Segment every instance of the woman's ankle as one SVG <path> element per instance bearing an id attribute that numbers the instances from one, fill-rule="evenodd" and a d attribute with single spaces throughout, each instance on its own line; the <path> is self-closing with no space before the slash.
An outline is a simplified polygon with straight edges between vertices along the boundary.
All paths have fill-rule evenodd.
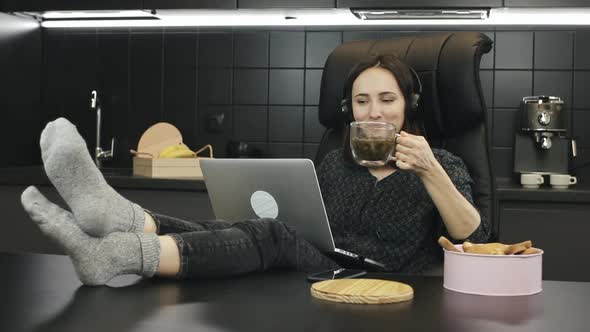
<path id="1" fill-rule="evenodd" d="M 145 219 L 143 231 L 145 233 L 157 233 L 157 226 L 155 221 L 151 214 L 145 211 L 144 212 L 144 221 Z"/>

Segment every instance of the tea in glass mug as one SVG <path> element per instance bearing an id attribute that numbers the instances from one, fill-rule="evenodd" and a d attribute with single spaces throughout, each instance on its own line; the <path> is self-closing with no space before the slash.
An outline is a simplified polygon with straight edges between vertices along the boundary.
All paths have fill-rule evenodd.
<path id="1" fill-rule="evenodd" d="M 398 136 L 395 126 L 386 122 L 364 121 L 357 121 L 350 124 L 350 144 L 354 160 L 359 164 L 363 166 L 374 167 L 382 166 L 386 165 L 388 161 L 393 160 L 393 155 L 395 151 L 396 140 Z"/>

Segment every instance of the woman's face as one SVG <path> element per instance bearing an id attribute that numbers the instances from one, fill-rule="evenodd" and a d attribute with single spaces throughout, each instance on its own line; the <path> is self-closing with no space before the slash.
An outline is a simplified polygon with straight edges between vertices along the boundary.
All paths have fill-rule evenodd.
<path id="1" fill-rule="evenodd" d="M 386 122 L 394 125 L 398 133 L 404 124 L 405 100 L 403 94 L 400 89 L 397 81 L 391 72 L 381 67 L 371 67 L 362 72 L 355 80 L 352 87 L 352 104 L 353 114 L 355 121 L 377 121 Z"/>

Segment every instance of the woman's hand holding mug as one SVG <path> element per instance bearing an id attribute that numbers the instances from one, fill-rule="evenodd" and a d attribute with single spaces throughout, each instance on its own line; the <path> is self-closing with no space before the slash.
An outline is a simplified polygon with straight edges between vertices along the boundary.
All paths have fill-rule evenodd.
<path id="1" fill-rule="evenodd" d="M 395 155 L 396 165 L 399 169 L 412 171 L 420 175 L 424 174 L 435 168 L 438 163 L 428 143 L 424 137 L 410 134 L 406 132 L 402 131 L 397 139 L 397 142 Z"/>

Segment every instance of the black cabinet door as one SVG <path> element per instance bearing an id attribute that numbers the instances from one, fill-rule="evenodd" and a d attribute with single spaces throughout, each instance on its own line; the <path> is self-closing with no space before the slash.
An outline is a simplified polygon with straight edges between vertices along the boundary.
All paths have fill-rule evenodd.
<path id="1" fill-rule="evenodd" d="M 502 0 L 337 0 L 337 8 L 349 8 L 347 7 L 355 8 L 432 8 L 455 7 L 471 8 L 480 7 L 502 7 L 503 5 Z"/>
<path id="2" fill-rule="evenodd" d="M 586 255 L 587 251 L 588 235 L 590 231 L 590 207 L 586 204 L 577 204 L 542 202 L 535 203 L 515 202 L 500 202 L 500 243 L 514 243 L 531 240 L 534 246 L 544 250 L 543 261 L 543 279 L 548 280 L 590 281 L 590 261 Z"/>
<path id="3" fill-rule="evenodd" d="M 84 1 L 76 0 L 3 0 L 5 4 L 5 11 L 39 11 L 62 10 L 89 10 L 112 9 L 142 9 L 142 0 L 88 0 Z"/>
<path id="4" fill-rule="evenodd" d="M 586 0 L 505 0 L 504 3 L 506 7 L 590 7 L 590 1 Z"/>
<path id="5" fill-rule="evenodd" d="M 334 8 L 336 4 L 336 0 L 240 0 L 238 4 L 239 8 L 250 8 L 254 9 L 265 8 Z"/>
<path id="6" fill-rule="evenodd" d="M 237 0 L 143 0 L 143 8 L 148 9 L 237 9 Z"/>

